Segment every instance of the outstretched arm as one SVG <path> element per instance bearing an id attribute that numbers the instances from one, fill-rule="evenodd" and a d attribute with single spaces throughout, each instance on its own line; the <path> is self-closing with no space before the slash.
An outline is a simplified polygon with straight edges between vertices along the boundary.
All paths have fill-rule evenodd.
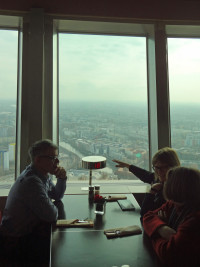
<path id="1" fill-rule="evenodd" d="M 146 183 L 152 184 L 150 183 L 154 182 L 154 173 L 151 172 L 141 168 L 134 165 L 130 164 L 117 160 L 114 159 L 113 162 L 117 163 L 116 167 L 124 168 L 128 168 L 130 172 L 131 172 L 138 178 L 142 181 Z"/>
<path id="2" fill-rule="evenodd" d="M 128 168 L 129 170 L 130 164 L 117 160 L 113 159 L 115 160 L 111 160 L 116 163 L 117 163 L 116 167 L 123 168 Z"/>

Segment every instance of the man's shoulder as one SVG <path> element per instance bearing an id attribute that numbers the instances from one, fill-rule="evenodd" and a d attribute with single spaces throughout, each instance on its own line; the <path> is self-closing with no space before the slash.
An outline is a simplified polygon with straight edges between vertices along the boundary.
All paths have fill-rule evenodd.
<path id="1" fill-rule="evenodd" d="M 18 178 L 12 187 L 10 191 L 10 194 L 18 197 L 21 199 L 25 199 L 31 197 L 31 194 L 32 196 L 33 192 L 37 192 L 44 189 L 45 187 L 43 183 L 39 177 L 31 173 L 29 175 L 23 176 L 19 176 Z"/>
<path id="2" fill-rule="evenodd" d="M 17 179 L 17 182 L 21 184 L 34 183 L 42 183 L 41 178 L 39 176 L 31 166 L 29 165 L 20 175 Z"/>

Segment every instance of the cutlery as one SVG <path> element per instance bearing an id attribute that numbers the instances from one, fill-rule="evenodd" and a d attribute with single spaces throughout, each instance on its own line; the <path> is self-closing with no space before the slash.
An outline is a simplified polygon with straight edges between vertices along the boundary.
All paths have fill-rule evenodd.
<path id="1" fill-rule="evenodd" d="M 88 223 L 88 218 L 84 218 L 86 219 L 81 219 L 76 222 L 80 223 Z"/>
<path id="2" fill-rule="evenodd" d="M 122 232 L 120 230 L 117 230 L 113 231 L 107 231 L 105 232 L 111 234 L 115 235 L 118 235 Z"/>

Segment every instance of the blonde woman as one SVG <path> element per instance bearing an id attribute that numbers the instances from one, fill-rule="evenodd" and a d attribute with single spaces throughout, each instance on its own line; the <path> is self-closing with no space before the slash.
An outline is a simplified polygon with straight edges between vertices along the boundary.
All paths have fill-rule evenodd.
<path id="1" fill-rule="evenodd" d="M 162 207 L 154 211 L 150 211 L 144 215 L 143 222 L 144 229 L 147 235 L 151 238 L 154 249 L 161 260 L 168 267 L 199 267 L 200 265 L 200 222 L 200 173 L 198 170 L 182 167 L 177 167 L 169 170 L 167 179 L 164 186 L 164 195 L 167 201 Z"/>
<path id="2" fill-rule="evenodd" d="M 113 162 L 117 163 L 116 167 L 124 168 L 128 168 L 130 172 L 131 172 L 136 176 L 143 182 L 151 184 L 151 187 L 149 192 L 145 194 L 145 196 L 141 208 L 141 214 L 142 218 L 146 212 L 150 210 L 154 210 L 158 208 L 165 203 L 165 200 L 162 193 L 163 189 L 163 183 L 165 182 L 166 178 L 167 171 L 171 168 L 176 166 L 180 166 L 180 162 L 177 154 L 175 150 L 169 147 L 165 147 L 157 151 L 152 160 L 152 165 L 154 172 L 150 172 L 134 165 L 128 164 L 124 162 L 117 160 L 113 160 Z"/>

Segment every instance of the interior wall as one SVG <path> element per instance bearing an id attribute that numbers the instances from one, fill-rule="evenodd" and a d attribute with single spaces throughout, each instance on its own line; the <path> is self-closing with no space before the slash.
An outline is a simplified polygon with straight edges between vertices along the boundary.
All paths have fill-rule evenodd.
<path id="1" fill-rule="evenodd" d="M 129 19 L 134 18 L 134 19 L 163 20 L 200 20 L 200 1 L 178 0 L 171 1 L 163 0 L 142 1 L 126 0 L 100 0 L 102 1 L 94 0 L 58 0 L 54 1 L 44 0 L 9 0 L 7 1 L 1 1 L 0 6 L 0 13 L 12 11 L 17 12 L 29 12 L 31 8 L 43 8 L 45 13 L 51 14 L 55 14 L 71 16 L 90 16 L 94 17 L 121 18 Z"/>

